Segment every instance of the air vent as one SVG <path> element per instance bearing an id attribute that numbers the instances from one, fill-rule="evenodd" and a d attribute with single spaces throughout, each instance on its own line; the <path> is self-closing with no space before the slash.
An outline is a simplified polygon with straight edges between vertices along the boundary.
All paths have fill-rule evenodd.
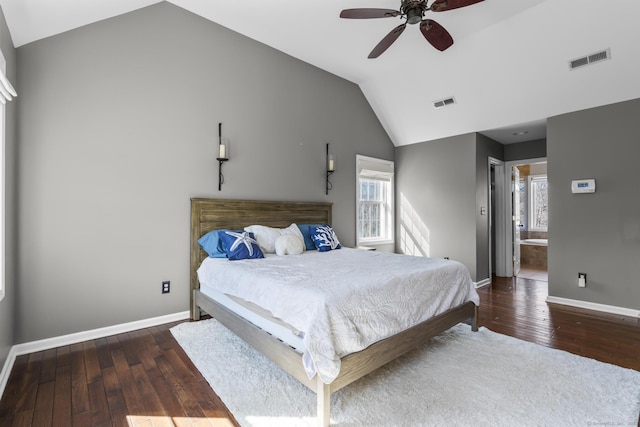
<path id="1" fill-rule="evenodd" d="M 605 60 L 610 59 L 611 55 L 609 47 L 608 49 L 588 55 L 584 57 L 577 58 L 569 61 L 570 71 L 580 67 L 588 65 Z"/>
<path id="2" fill-rule="evenodd" d="M 450 105 L 455 104 L 456 102 L 454 97 L 450 97 L 448 98 L 432 102 L 435 108 L 441 108 Z"/>

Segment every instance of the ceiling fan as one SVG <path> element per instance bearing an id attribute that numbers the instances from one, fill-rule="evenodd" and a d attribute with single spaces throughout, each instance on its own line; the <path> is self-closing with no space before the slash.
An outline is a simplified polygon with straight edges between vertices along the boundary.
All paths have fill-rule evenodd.
<path id="1" fill-rule="evenodd" d="M 395 17 L 400 16 L 401 20 L 406 18 L 406 22 L 398 26 L 385 36 L 371 52 L 367 58 L 376 58 L 386 51 L 405 29 L 407 24 L 415 24 L 420 23 L 420 30 L 427 41 L 436 49 L 443 51 L 450 47 L 454 42 L 452 37 L 447 30 L 435 21 L 430 19 L 423 19 L 426 11 L 441 12 L 468 6 L 485 0 L 435 0 L 429 7 L 427 4 L 428 0 L 401 0 L 400 10 L 372 8 L 344 9 L 340 14 L 340 18 L 355 19 L 365 19 Z"/>

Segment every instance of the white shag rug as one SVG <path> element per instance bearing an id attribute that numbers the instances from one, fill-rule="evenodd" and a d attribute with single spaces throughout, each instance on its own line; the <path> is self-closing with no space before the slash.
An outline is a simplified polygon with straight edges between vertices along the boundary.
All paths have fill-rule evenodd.
<path id="1" fill-rule="evenodd" d="M 637 426 L 640 409 L 640 372 L 612 365 L 498 334 L 484 328 L 474 334 L 467 325 L 460 324 L 432 340 L 426 345 L 409 353 L 333 394 L 331 398 L 331 424 L 342 426 L 590 426 L 600 425 Z M 172 328 L 172 333 L 197 367 L 242 426 L 316 426 L 316 395 L 310 391 L 215 320 L 210 319 L 198 322 L 183 323 Z"/>

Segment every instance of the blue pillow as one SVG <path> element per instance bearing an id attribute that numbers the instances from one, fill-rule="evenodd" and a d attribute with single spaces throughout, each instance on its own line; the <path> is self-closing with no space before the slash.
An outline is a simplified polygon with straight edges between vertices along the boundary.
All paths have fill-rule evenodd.
<path id="1" fill-rule="evenodd" d="M 227 230 L 214 230 L 207 233 L 198 240 L 199 244 L 202 248 L 210 257 L 215 258 L 226 258 L 227 255 L 225 251 L 223 243 L 220 237 L 220 233 Z"/>
<path id="2" fill-rule="evenodd" d="M 314 228 L 313 229 L 311 236 L 316 247 L 318 251 L 323 252 L 341 248 L 341 246 L 336 235 L 334 231 L 330 225 L 322 225 Z"/>
<path id="3" fill-rule="evenodd" d="M 226 230 L 220 233 L 220 236 L 223 241 L 228 260 L 237 260 L 248 259 L 265 258 L 257 242 L 253 233 L 242 231 L 234 231 Z"/>
<path id="4" fill-rule="evenodd" d="M 298 226 L 303 236 L 306 250 L 316 250 L 316 247 L 312 238 L 311 235 L 317 227 L 323 226 L 323 224 L 299 224 Z"/>

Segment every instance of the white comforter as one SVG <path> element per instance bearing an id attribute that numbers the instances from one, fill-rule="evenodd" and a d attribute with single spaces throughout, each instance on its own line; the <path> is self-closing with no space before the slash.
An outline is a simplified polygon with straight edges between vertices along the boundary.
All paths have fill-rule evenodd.
<path id="1" fill-rule="evenodd" d="M 306 347 L 303 357 L 304 367 L 310 379 L 317 373 L 325 384 L 332 382 L 340 372 L 340 358 L 347 354 L 359 351 L 380 340 L 388 337 L 467 301 L 479 304 L 479 298 L 466 267 L 454 261 L 342 248 L 327 252 L 308 251 L 300 255 L 279 256 L 239 261 L 214 260 L 209 268 L 200 267 L 198 271 L 199 280 L 224 293 L 237 296 L 262 306 L 304 333 L 303 341 Z"/>

